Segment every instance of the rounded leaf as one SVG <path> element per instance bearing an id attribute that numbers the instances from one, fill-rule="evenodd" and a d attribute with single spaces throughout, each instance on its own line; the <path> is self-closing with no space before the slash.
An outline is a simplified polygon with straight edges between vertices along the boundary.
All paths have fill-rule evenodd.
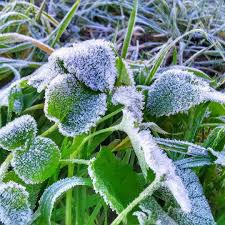
<path id="1" fill-rule="evenodd" d="M 40 183 L 48 178 L 53 175 L 58 166 L 60 157 L 60 153 L 58 148 L 56 144 L 50 139 L 41 137 L 36 137 L 34 141 L 28 150 L 20 151 L 16 151 L 13 156 L 12 165 L 16 173 L 25 183 L 30 184 Z"/>
<path id="2" fill-rule="evenodd" d="M 156 116 L 171 115 L 175 114 L 179 112 L 187 111 L 189 109 L 193 106 L 197 105 L 207 100 L 206 93 L 210 93 L 212 90 L 207 82 L 195 76 L 193 73 L 176 69 L 171 69 L 161 74 L 160 78 L 157 79 L 149 88 L 147 102 L 147 106 L 146 104 L 147 109 L 151 114 Z"/>
<path id="3" fill-rule="evenodd" d="M 114 85 L 116 77 L 115 60 L 115 56 L 110 45 L 112 44 L 103 40 L 89 40 L 76 44 L 74 44 L 73 47 L 62 48 L 53 52 L 49 58 L 49 62 L 53 62 L 58 61 L 61 67 L 63 65 L 65 69 L 70 73 L 76 76 L 78 80 L 82 82 L 86 85 L 93 90 L 106 91 L 112 89 Z"/>
<path id="4" fill-rule="evenodd" d="M 7 182 L 9 183 L 1 183 L 0 186 L 0 220 L 3 224 L 8 225 L 24 225 L 28 224 L 28 223 L 31 218 L 32 211 L 30 210 L 28 202 L 28 193 L 26 192 L 24 187 L 16 183 L 12 182 Z"/>
<path id="5" fill-rule="evenodd" d="M 87 88 L 78 82 L 76 78 L 72 75 L 64 75 L 66 76 L 61 76 L 52 81 L 50 87 L 46 90 L 45 101 L 45 113 L 48 118 L 59 124 L 59 130 L 63 135 L 68 136 L 74 136 L 83 132 L 87 132 L 97 121 L 100 117 L 105 114 L 106 108 L 106 94 L 95 92 Z"/>
<path id="6" fill-rule="evenodd" d="M 12 151 L 13 150 L 19 150 L 27 148 L 29 144 L 34 138 L 36 136 L 37 130 L 37 126 L 36 122 L 32 116 L 28 115 L 25 115 L 15 119 L 4 127 L 0 129 L 0 147 L 1 147 L 6 150 Z"/>

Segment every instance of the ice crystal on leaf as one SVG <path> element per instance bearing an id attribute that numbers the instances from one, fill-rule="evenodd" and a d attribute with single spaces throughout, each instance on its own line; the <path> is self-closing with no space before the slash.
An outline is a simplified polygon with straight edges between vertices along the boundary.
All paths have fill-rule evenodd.
<path id="1" fill-rule="evenodd" d="M 8 225 L 24 225 L 28 224 L 28 223 L 31 218 L 32 211 L 30 210 L 28 202 L 28 193 L 26 192 L 24 187 L 20 185 L 13 182 L 10 182 L 6 183 L 1 183 L 0 186 L 0 220 L 3 224 Z"/>
<path id="2" fill-rule="evenodd" d="M 211 88 L 207 82 L 200 78 L 195 76 L 193 73 L 185 71 L 178 69 L 172 69 L 162 73 L 160 77 L 149 87 L 147 102 L 146 107 L 149 112 L 153 115 L 158 116 L 168 115 L 172 115 L 177 113 L 186 111 L 192 107 L 206 101 L 213 101 L 221 103 L 225 103 L 225 95 L 221 93 L 216 91 L 212 88 Z"/>
<path id="3" fill-rule="evenodd" d="M 176 172 L 182 180 L 184 184 L 186 189 L 188 192 L 189 198 L 191 201 L 192 209 L 190 213 L 185 213 L 178 208 L 175 208 L 171 207 L 169 211 L 169 213 L 174 220 L 178 222 L 178 224 L 183 225 L 214 225 L 216 224 L 214 220 L 208 203 L 204 195 L 201 185 L 197 176 L 189 169 L 179 169 L 177 168 Z"/>
<path id="4" fill-rule="evenodd" d="M 175 198 L 176 200 L 180 205 L 183 211 L 188 212 L 191 210 L 191 205 L 189 200 L 188 195 L 180 177 L 176 174 L 176 169 L 171 159 L 167 157 L 167 156 L 159 147 L 154 140 L 149 131 L 141 131 L 139 134 L 140 144 L 144 152 L 145 159 L 150 168 L 154 171 L 157 176 L 165 176 L 165 184 L 169 189 Z"/>
<path id="5" fill-rule="evenodd" d="M 70 74 L 70 75 L 61 76 L 56 78 L 52 81 L 50 86 L 47 88 L 45 96 L 45 106 L 44 110 L 46 115 L 49 119 L 59 123 L 59 129 L 61 133 L 67 136 L 74 136 L 83 132 L 87 132 L 91 127 L 95 125 L 100 116 L 104 115 L 106 111 L 106 94 L 102 93 L 95 92 L 89 89 L 80 83 L 74 76 Z"/>
<path id="6" fill-rule="evenodd" d="M 41 137 L 36 137 L 31 145 L 28 150 L 14 152 L 13 160 L 12 161 L 12 165 L 16 173 L 25 183 L 29 184 L 33 184 L 42 182 L 53 174 L 57 167 L 59 162 L 60 157 L 60 153 L 58 148 L 56 144 L 50 139 Z"/>
<path id="7" fill-rule="evenodd" d="M 37 127 L 36 122 L 33 117 L 32 117 L 28 115 L 25 115 L 18 118 L 17 118 L 0 129 L 0 145 L 3 149 L 10 150 L 20 150 L 26 148 L 29 143 L 33 140 L 36 135 L 37 131 Z"/>
<path id="8" fill-rule="evenodd" d="M 133 87 L 118 87 L 113 95 L 112 102 L 115 105 L 120 104 L 124 106 L 129 112 L 132 112 L 133 116 L 140 122 L 142 121 L 143 113 L 142 113 L 144 101 L 144 96 Z"/>
<path id="9" fill-rule="evenodd" d="M 63 66 L 67 71 L 75 76 L 80 81 L 93 90 L 98 91 L 107 91 L 112 89 L 114 85 L 116 77 L 115 61 L 115 57 L 111 47 L 111 43 L 107 42 L 103 40 L 90 40 L 75 44 L 74 43 L 73 47 L 62 48 L 53 52 L 49 58 L 49 62 L 53 62 L 58 61 L 63 64 Z"/>
<path id="10" fill-rule="evenodd" d="M 35 88 L 37 88 L 37 91 L 40 92 L 47 88 L 47 87 L 50 83 L 55 77 L 60 76 L 60 73 L 55 69 L 54 68 L 54 64 L 49 62 L 43 65 L 33 73 L 30 77 L 27 83 Z"/>

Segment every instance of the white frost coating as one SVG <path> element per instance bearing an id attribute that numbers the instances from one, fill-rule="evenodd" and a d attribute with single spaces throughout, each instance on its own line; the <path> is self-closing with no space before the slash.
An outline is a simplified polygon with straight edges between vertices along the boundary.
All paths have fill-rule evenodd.
<path id="1" fill-rule="evenodd" d="M 105 114 L 107 108 L 106 101 L 107 96 L 103 93 L 99 93 L 92 91 L 80 84 L 74 76 L 70 74 L 70 75 L 59 76 L 55 78 L 47 89 L 45 93 L 45 102 L 44 111 L 46 116 L 51 120 L 59 124 L 59 130 L 63 135 L 68 136 L 74 136 L 81 133 L 88 132 L 91 127 L 95 125 L 98 120 Z"/>
<path id="2" fill-rule="evenodd" d="M 137 120 L 132 112 L 129 111 L 125 108 L 123 111 L 123 118 L 121 122 L 118 126 L 118 129 L 125 132 L 128 136 L 132 144 L 134 150 L 139 162 L 142 172 L 146 178 L 147 175 L 147 167 L 148 167 L 145 161 L 144 154 L 143 150 L 140 144 L 139 133 L 139 129 L 137 126 Z"/>
<path id="3" fill-rule="evenodd" d="M 91 159 L 89 163 L 88 169 L 88 173 L 92 181 L 93 187 L 95 192 L 101 196 L 106 204 L 110 207 L 111 210 L 117 212 L 117 214 L 121 213 L 116 209 L 118 208 L 115 208 L 111 201 L 101 188 L 98 187 L 98 183 L 96 179 L 96 177 L 92 168 L 92 166 L 94 163 L 96 159 L 95 157 Z"/>
<path id="4" fill-rule="evenodd" d="M 53 63 L 49 62 L 43 65 L 34 72 L 30 77 L 27 83 L 35 88 L 37 88 L 37 90 L 39 93 L 45 89 L 47 88 L 47 87 L 55 77 L 60 76 L 60 73 L 55 69 L 55 65 Z"/>
<path id="5" fill-rule="evenodd" d="M 177 113 L 186 111 L 192 107 L 206 101 L 215 101 L 221 103 L 225 103 L 225 95 L 211 88 L 207 82 L 200 78 L 195 76 L 192 72 L 185 71 L 178 69 L 172 69 L 162 73 L 160 77 L 149 87 L 147 102 L 146 106 L 148 110 L 152 115 L 159 116 L 167 115 L 172 115 Z"/>
<path id="6" fill-rule="evenodd" d="M 27 147 L 28 144 L 33 140 L 36 135 L 37 131 L 37 126 L 36 122 L 32 116 L 28 115 L 24 115 L 24 116 L 19 117 L 14 120 L 10 122 L 5 126 L 0 129 L 0 145 L 3 149 L 11 151 L 12 150 L 22 150 Z"/>
<path id="7" fill-rule="evenodd" d="M 169 210 L 169 213 L 174 220 L 178 222 L 178 224 L 185 225 L 214 225 L 216 224 L 214 220 L 208 203 L 207 200 L 204 195 L 201 185 L 197 176 L 189 169 L 181 169 L 177 168 L 176 171 L 179 176 L 182 180 L 183 183 L 185 187 L 188 192 L 189 199 L 191 200 L 192 210 L 190 213 L 186 213 L 182 212 L 179 208 L 175 208 L 171 207 Z M 168 201 L 170 201 L 169 198 Z"/>
<path id="8" fill-rule="evenodd" d="M 192 211 L 191 210 L 191 205 L 190 201 L 188 197 L 188 194 L 179 176 L 178 177 L 175 171 L 176 169 L 171 159 L 167 157 L 165 153 L 160 149 L 154 140 L 149 131 L 140 131 L 139 134 L 140 145 L 142 148 L 144 152 L 145 159 L 150 168 L 154 171 L 157 176 L 165 176 L 165 185 L 168 187 L 178 203 L 179 203 L 183 211 L 188 212 Z"/>
<path id="9" fill-rule="evenodd" d="M 65 69 L 70 73 L 74 75 L 82 82 L 93 90 L 106 91 L 111 90 L 114 86 L 115 81 L 116 77 L 115 60 L 115 56 L 113 52 L 111 47 L 111 43 L 103 40 L 90 40 L 75 44 L 74 43 L 73 47 L 67 48 L 62 48 L 53 52 L 49 58 L 49 62 L 53 62 L 60 61 Z"/>
<path id="10" fill-rule="evenodd" d="M 134 88 L 136 87 L 118 87 L 112 97 L 112 102 L 114 105 L 121 104 L 125 106 L 126 110 L 130 111 L 133 115 L 138 121 L 139 122 L 141 122 L 143 117 L 143 113 L 142 111 L 144 107 L 144 97 L 141 92 L 139 92 Z"/>
<path id="11" fill-rule="evenodd" d="M 31 145 L 28 150 L 22 151 L 17 151 L 13 153 L 13 158 L 11 163 L 13 167 L 16 174 L 27 184 L 33 184 L 40 183 L 51 176 L 55 171 L 58 165 L 60 157 L 60 152 L 58 147 L 51 139 L 42 137 L 36 137 Z"/>
<path id="12" fill-rule="evenodd" d="M 225 151 L 218 152 L 210 148 L 207 149 L 213 154 L 211 155 L 215 156 L 217 158 L 214 163 L 219 164 L 223 166 L 225 166 Z"/>
<path id="13" fill-rule="evenodd" d="M 77 177 L 70 177 L 72 178 L 68 178 L 62 179 L 56 182 L 47 188 L 44 192 L 39 202 L 39 209 L 41 212 L 43 219 L 44 217 L 44 222 L 46 222 L 46 225 L 49 224 L 51 224 L 50 219 L 51 219 L 51 215 L 53 208 L 54 204 L 59 197 L 64 193 L 70 189 L 76 186 L 83 185 L 87 185 L 87 183 L 84 179 Z"/>
<path id="14" fill-rule="evenodd" d="M 7 182 L 9 183 L 1 183 L 0 186 L 0 220 L 3 224 L 8 225 L 24 225 L 28 224 L 28 223 L 31 218 L 32 212 L 29 205 L 28 200 L 28 192 L 26 192 L 24 187 L 16 183 L 12 182 Z"/>

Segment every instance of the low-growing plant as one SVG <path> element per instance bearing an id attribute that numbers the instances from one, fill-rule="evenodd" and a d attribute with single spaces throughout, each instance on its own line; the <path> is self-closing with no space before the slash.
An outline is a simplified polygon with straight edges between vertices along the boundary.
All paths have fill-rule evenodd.
<path id="1" fill-rule="evenodd" d="M 223 224 L 223 215 L 218 215 L 211 209 L 212 201 L 208 202 L 204 192 L 208 190 L 207 179 L 212 182 L 211 178 L 203 179 L 208 167 L 224 171 L 225 161 L 224 109 L 225 95 L 216 83 L 203 72 L 194 68 L 175 66 L 160 68 L 165 55 L 177 40 L 163 48 L 146 75 L 135 73 L 125 60 L 133 31 L 137 12 L 137 1 L 134 2 L 122 51 L 120 56 L 113 43 L 101 39 L 84 41 L 56 49 L 52 48 L 58 40 L 68 24 L 79 3 L 78 0 L 59 26 L 50 35 L 49 40 L 53 40 L 51 47 L 33 38 L 13 33 L 0 34 L 0 40 L 11 43 L 25 41 L 31 43 L 49 55 L 48 60 L 32 73 L 7 86 L 0 94 L 1 117 L 0 140 L 1 157 L 0 176 L 0 221 L 5 225 L 50 224 L 82 225 L 103 224 L 117 225 L 122 223 L 131 225 L 140 224 L 202 225 Z M 205 33 L 200 30 L 194 30 L 189 33 L 200 32 Z M 216 182 L 223 182 L 223 175 Z M 39 19 L 44 23 L 41 13 Z M 47 14 L 43 14 L 44 18 L 49 18 Z"/>

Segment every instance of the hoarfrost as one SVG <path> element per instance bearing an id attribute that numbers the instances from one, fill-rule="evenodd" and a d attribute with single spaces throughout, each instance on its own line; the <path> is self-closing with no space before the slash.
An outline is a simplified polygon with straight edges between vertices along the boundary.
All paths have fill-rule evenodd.
<path id="1" fill-rule="evenodd" d="M 192 210 L 190 213 L 186 213 L 182 212 L 179 208 L 170 208 L 169 213 L 174 219 L 176 221 L 181 225 L 214 225 L 216 224 L 214 220 L 209 206 L 204 194 L 198 178 L 190 169 L 181 169 L 177 168 L 176 172 L 182 180 L 183 183 L 188 192 L 189 199 L 191 200 Z"/>
<path id="2" fill-rule="evenodd" d="M 24 187 L 16 183 L 12 182 L 7 182 L 9 183 L 1 183 L 0 186 L 0 220 L 3 224 L 8 225 L 24 225 L 28 224 L 28 223 L 31 218 L 32 211 L 30 210 L 28 202 L 28 193 L 26 192 Z"/>
<path id="3" fill-rule="evenodd" d="M 100 117 L 105 114 L 106 110 L 106 94 L 102 93 L 98 93 L 91 90 L 85 87 L 81 84 L 77 80 L 72 74 L 66 75 L 55 78 L 47 89 L 45 95 L 45 103 L 44 110 L 47 117 L 57 123 L 59 123 L 59 129 L 62 134 L 66 136 L 74 136 L 83 132 L 87 132 L 92 126 L 94 126 Z"/>
<path id="4" fill-rule="evenodd" d="M 20 117 L 19 117 L 14 120 L 10 122 L 5 126 L 0 129 L 0 146 L 4 149 L 11 151 L 9 150 L 21 150 L 25 148 L 27 148 L 28 144 L 33 140 L 36 135 L 37 131 L 37 127 L 36 122 L 33 117 L 29 115 L 25 115 Z"/>
<path id="5" fill-rule="evenodd" d="M 37 89 L 38 92 L 40 92 L 47 88 L 47 87 L 50 83 L 55 77 L 60 76 L 60 73 L 55 69 L 54 68 L 54 64 L 49 62 L 43 65 L 33 73 L 30 77 L 28 81 L 28 84 L 32 86 Z"/>
<path id="6" fill-rule="evenodd" d="M 178 69 L 172 69 L 162 73 L 160 77 L 149 87 L 147 102 L 146 106 L 148 111 L 153 115 L 158 116 L 168 115 L 172 115 L 177 113 L 186 111 L 192 107 L 206 101 L 214 101 L 218 102 L 223 103 L 225 102 L 225 95 L 221 93 L 216 91 L 212 88 L 211 88 L 207 82 L 200 78 L 195 76 L 193 73 L 185 71 Z"/>
<path id="7" fill-rule="evenodd" d="M 89 87 L 93 90 L 97 91 L 105 91 L 112 90 L 115 82 L 116 77 L 115 60 L 115 56 L 113 52 L 111 47 L 111 43 L 103 40 L 89 40 L 76 44 L 74 44 L 73 47 L 67 48 L 62 48 L 53 52 L 49 58 L 49 62 L 53 62 L 58 61 L 62 63 L 64 68 L 70 73 L 76 76 L 78 80 L 85 83 Z"/>
<path id="8" fill-rule="evenodd" d="M 144 96 L 133 87 L 118 87 L 112 97 L 112 103 L 115 105 L 120 104 L 124 105 L 126 109 L 130 112 L 132 112 L 133 116 L 140 122 L 142 121 L 143 114 L 142 111 L 144 107 Z"/>
<path id="9" fill-rule="evenodd" d="M 14 152 L 13 156 L 12 165 L 16 173 L 25 183 L 29 184 L 33 184 L 42 182 L 53 174 L 57 167 L 59 162 L 60 157 L 60 153 L 58 148 L 56 144 L 50 139 L 41 137 L 36 137 L 31 145 L 28 150 Z"/>

